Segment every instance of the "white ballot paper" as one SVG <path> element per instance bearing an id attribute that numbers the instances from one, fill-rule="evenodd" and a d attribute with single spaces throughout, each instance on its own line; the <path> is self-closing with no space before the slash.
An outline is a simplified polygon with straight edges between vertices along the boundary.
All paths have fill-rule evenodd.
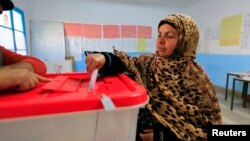
<path id="1" fill-rule="evenodd" d="M 98 69 L 97 69 L 92 72 L 88 87 L 89 92 L 90 91 L 93 91 L 95 88 L 95 86 L 98 74 Z"/>

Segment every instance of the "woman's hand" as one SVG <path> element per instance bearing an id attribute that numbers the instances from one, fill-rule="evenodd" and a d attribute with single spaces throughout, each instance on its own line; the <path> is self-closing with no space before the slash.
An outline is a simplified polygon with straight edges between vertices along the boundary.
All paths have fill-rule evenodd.
<path id="1" fill-rule="evenodd" d="M 86 58 L 85 62 L 87 66 L 87 71 L 89 74 L 93 74 L 92 73 L 95 69 L 99 69 L 98 70 L 102 68 L 106 61 L 105 56 L 103 54 L 99 53 L 90 53 L 92 54 L 88 54 Z"/>
<path id="2" fill-rule="evenodd" d="M 140 138 L 144 141 L 153 141 L 154 140 L 153 135 L 153 129 L 144 129 L 144 133 L 140 133 Z"/>

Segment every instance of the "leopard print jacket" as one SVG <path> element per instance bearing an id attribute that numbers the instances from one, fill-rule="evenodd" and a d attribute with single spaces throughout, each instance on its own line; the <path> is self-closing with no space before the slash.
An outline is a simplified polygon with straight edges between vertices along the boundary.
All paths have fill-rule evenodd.
<path id="1" fill-rule="evenodd" d="M 125 65 L 129 72 L 134 74 L 135 80 L 146 88 L 149 96 L 150 96 L 150 100 L 146 107 L 158 121 L 171 130 L 179 139 L 187 141 L 207 140 L 207 126 L 213 124 L 221 124 L 220 108 L 214 86 L 205 72 L 195 60 L 196 51 L 199 38 L 198 28 L 194 20 L 189 16 L 182 14 L 174 14 L 172 15 L 168 15 L 164 20 L 165 20 L 173 24 L 176 28 L 179 37 L 177 46 L 171 55 L 166 58 L 160 57 L 157 53 L 151 54 L 146 54 L 136 57 L 129 57 L 123 52 L 114 50 L 115 55 L 119 57 Z"/>

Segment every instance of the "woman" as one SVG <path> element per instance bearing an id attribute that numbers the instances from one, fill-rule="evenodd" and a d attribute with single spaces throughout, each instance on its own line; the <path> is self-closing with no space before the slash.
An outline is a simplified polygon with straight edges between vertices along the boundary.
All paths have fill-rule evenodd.
<path id="1" fill-rule="evenodd" d="M 212 84 L 204 70 L 195 61 L 196 50 L 199 38 L 199 33 L 198 28 L 195 22 L 190 16 L 182 14 L 172 14 L 161 20 L 158 26 L 158 37 L 156 43 L 156 53 L 150 54 L 146 54 L 136 57 L 129 57 L 123 52 L 115 51 L 115 55 L 106 52 L 90 54 L 86 57 L 87 70 L 90 74 L 95 69 L 100 69 L 100 73 L 107 74 L 113 74 L 121 72 L 128 72 L 135 80 L 146 88 L 151 101 L 145 106 L 145 109 L 140 109 L 137 128 L 137 140 L 147 140 L 164 141 L 168 140 L 172 141 L 179 140 L 183 140 L 187 141 L 192 140 L 207 140 L 207 126 L 213 124 L 221 124 L 220 108 L 213 84 Z"/>

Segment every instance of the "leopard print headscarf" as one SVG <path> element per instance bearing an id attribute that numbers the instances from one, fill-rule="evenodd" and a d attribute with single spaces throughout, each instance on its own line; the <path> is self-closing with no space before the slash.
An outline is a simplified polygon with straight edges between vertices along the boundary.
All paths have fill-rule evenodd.
<path id="1" fill-rule="evenodd" d="M 196 50 L 199 38 L 199 33 L 198 28 L 194 20 L 189 16 L 182 14 L 173 14 L 168 16 L 163 20 L 173 24 L 178 34 L 178 41 L 177 46 L 171 55 L 165 58 L 161 57 L 156 53 L 152 54 L 145 54 L 138 57 L 129 57 L 123 52 L 115 50 L 115 54 L 121 59 L 130 73 L 134 74 L 134 79 L 146 88 L 149 96 L 150 96 L 150 100 L 146 107 L 158 121 L 171 130 L 178 138 L 186 141 L 195 140 L 207 140 L 207 126 L 213 124 L 221 124 L 220 108 L 214 86 L 203 69 L 195 61 Z"/>

